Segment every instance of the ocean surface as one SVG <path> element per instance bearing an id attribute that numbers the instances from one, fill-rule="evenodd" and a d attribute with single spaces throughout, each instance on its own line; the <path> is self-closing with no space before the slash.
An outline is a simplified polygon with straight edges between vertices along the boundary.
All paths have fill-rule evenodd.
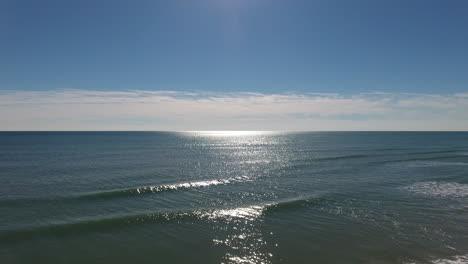
<path id="1" fill-rule="evenodd" d="M 0 137 L 0 263 L 316 263 L 468 263 L 468 132 L 334 132 L 281 133 L 265 132 L 1 132 Z"/>

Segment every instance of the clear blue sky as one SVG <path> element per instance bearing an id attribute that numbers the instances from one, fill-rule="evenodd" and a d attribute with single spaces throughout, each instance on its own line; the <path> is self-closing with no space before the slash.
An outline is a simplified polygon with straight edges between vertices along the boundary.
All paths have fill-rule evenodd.
<path id="1" fill-rule="evenodd" d="M 468 1 L 458 0 L 439 1 L 421 0 L 388 1 L 372 0 L 341 1 L 327 0 L 170 0 L 163 1 L 81 0 L 72 1 L 61 0 L 0 0 L 0 90 L 46 90 L 67 88 L 90 90 L 156 90 L 229 92 L 298 93 L 319 92 L 349 94 L 373 91 L 431 93 L 444 94 L 467 91 L 468 76 Z"/>

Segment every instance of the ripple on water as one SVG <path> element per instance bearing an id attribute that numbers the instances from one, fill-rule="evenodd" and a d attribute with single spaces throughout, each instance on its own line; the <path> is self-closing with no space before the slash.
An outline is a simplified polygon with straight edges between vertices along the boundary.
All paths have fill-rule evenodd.
<path id="1" fill-rule="evenodd" d="M 221 231 L 217 237 L 213 240 L 214 245 L 224 247 L 226 252 L 223 263 L 238 263 L 242 264 L 247 263 L 271 263 L 272 254 L 268 249 L 265 237 L 266 234 L 259 228 L 262 221 L 261 217 L 271 204 L 265 205 L 258 205 L 228 209 L 215 210 L 208 212 L 203 212 L 200 216 L 212 221 L 213 227 Z M 221 222 L 227 221 L 229 225 Z"/>

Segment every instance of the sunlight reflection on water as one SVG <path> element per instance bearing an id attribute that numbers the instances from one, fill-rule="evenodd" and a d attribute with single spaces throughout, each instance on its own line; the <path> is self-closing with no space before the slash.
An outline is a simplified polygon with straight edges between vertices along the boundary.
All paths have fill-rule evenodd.
<path id="1" fill-rule="evenodd" d="M 272 134 L 276 132 L 268 131 L 188 131 L 188 133 L 191 133 L 202 136 L 211 136 L 228 137 L 249 136 L 254 136 Z"/>
<path id="2" fill-rule="evenodd" d="M 224 231 L 228 231 L 226 235 L 212 239 L 215 245 L 227 248 L 225 258 L 226 262 L 221 263 L 272 263 L 271 259 L 274 255 L 267 250 L 267 244 L 264 234 L 260 228 L 262 221 L 261 217 L 268 205 L 263 206 L 254 206 L 220 210 L 216 210 L 202 215 L 216 223 L 214 229 L 220 229 Z M 224 221 L 228 221 L 231 225 L 225 225 Z"/>

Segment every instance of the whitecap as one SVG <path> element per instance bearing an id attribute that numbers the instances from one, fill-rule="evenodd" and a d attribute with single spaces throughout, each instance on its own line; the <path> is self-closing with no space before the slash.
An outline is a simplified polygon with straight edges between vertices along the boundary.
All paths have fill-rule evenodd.
<path id="1" fill-rule="evenodd" d="M 448 259 L 439 259 L 432 261 L 432 263 L 437 264 L 467 264 L 468 262 L 468 255 L 458 255 Z"/>
<path id="2" fill-rule="evenodd" d="M 193 188 L 207 187 L 212 186 L 221 185 L 238 182 L 242 182 L 249 181 L 249 177 L 245 176 L 236 177 L 227 179 L 220 179 L 200 181 L 188 182 L 174 184 L 155 186 L 147 186 L 136 188 L 136 193 L 148 192 L 148 191 L 152 192 L 156 192 L 170 190 L 186 189 Z"/>

